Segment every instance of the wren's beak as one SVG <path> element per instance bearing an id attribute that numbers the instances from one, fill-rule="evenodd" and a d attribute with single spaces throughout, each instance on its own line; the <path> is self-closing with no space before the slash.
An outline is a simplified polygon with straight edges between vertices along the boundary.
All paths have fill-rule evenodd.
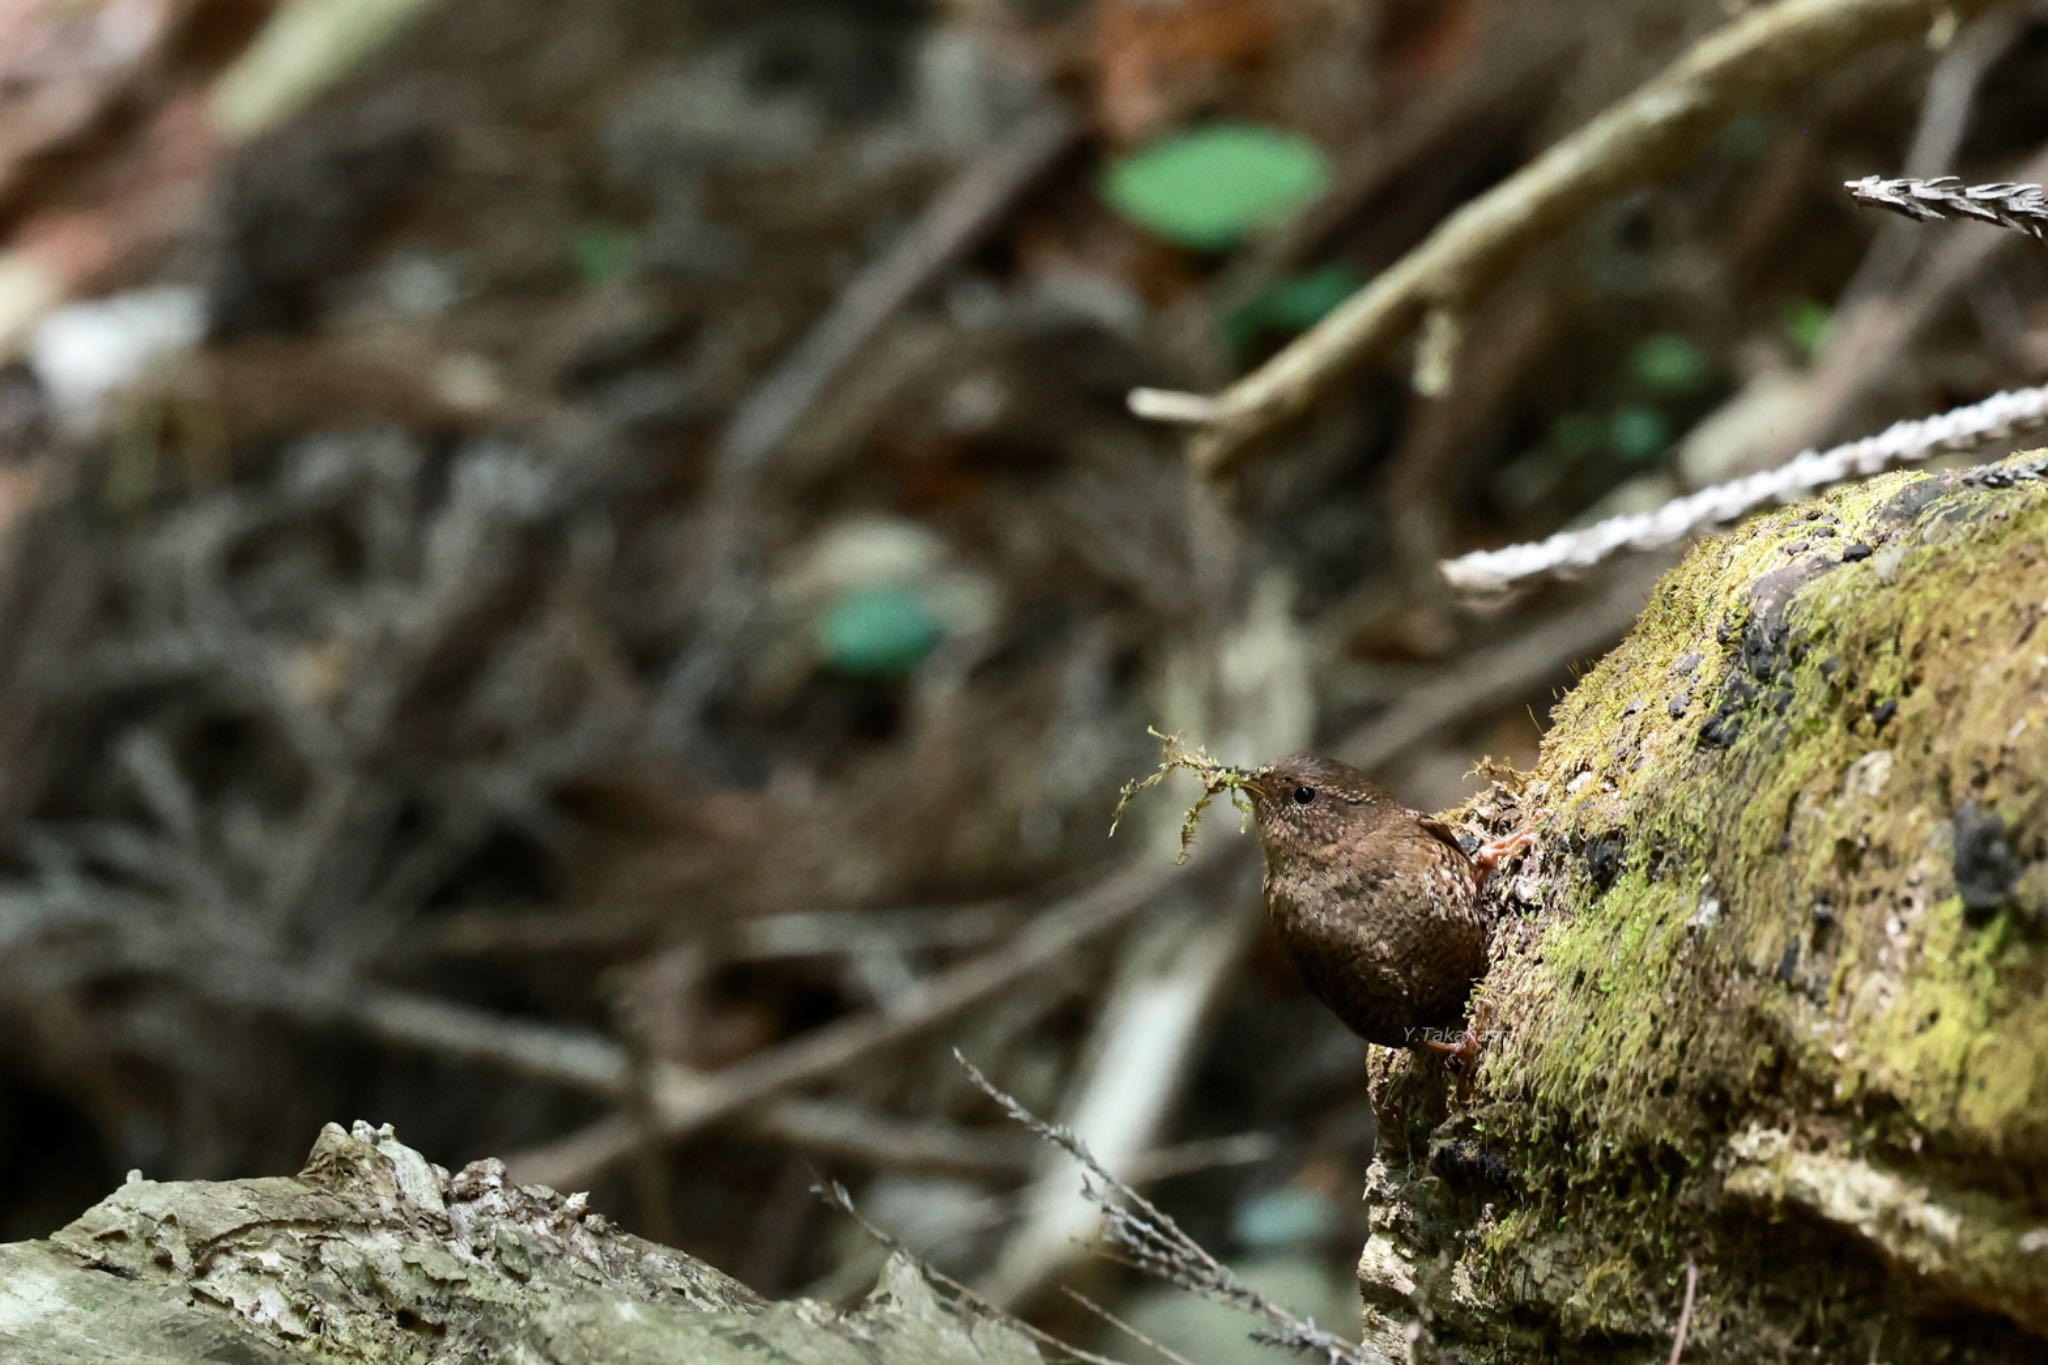
<path id="1" fill-rule="evenodd" d="M 1240 787 L 1249 790 L 1259 797 L 1266 798 L 1270 796 L 1270 792 L 1258 779 L 1258 771 L 1227 766 L 1224 770 L 1232 776 Z"/>

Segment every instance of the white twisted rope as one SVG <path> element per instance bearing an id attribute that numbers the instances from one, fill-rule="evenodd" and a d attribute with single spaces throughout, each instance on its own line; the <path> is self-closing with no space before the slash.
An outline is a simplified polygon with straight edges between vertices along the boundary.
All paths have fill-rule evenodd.
<path id="1" fill-rule="evenodd" d="M 1580 572 L 1624 551 L 1648 549 L 1673 544 L 1701 530 L 1729 523 L 1773 502 L 1791 502 L 1827 486 L 1877 474 L 1894 465 L 1921 461 L 1938 454 L 1969 450 L 2048 426 L 2048 384 L 1998 393 L 1978 403 L 1931 417 L 1899 421 L 1881 433 L 1823 451 L 1805 451 L 1781 466 L 1687 495 L 1646 513 L 1619 516 L 1535 542 L 1470 554 L 1440 563 L 1440 570 L 1453 588 L 1468 593 L 1495 592 L 1535 577 Z"/>

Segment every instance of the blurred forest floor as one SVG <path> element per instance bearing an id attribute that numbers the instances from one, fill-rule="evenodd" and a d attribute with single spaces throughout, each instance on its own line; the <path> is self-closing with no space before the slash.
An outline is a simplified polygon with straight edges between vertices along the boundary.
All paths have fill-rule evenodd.
<path id="1" fill-rule="evenodd" d="M 0 1 L 0 1029 L 0 1155 L 10 1170 L 0 1240 L 46 1234 L 137 1167 L 166 1180 L 291 1170 L 324 1121 L 372 1118 L 446 1166 L 496 1154 L 772 1294 L 861 1289 L 884 1254 L 808 1189 L 822 1170 L 910 1246 L 1006 1302 L 1092 1332 L 1048 1287 L 1070 1281 L 1211 1365 L 1235 1349 L 1196 1307 L 1074 1254 L 1093 1217 L 1065 1170 L 960 1079 L 954 1046 L 1039 1112 L 1058 1115 L 1221 1255 L 1321 1322 L 1356 1320 L 1357 1187 L 1374 1139 L 1357 1044 L 1302 994 L 1261 927 L 1249 850 L 1219 819 L 1192 867 L 1171 868 L 1172 799 L 1129 841 L 1104 839 L 1118 785 L 1153 766 L 1147 724 L 1187 730 L 1234 762 L 1313 744 L 1365 765 L 1418 806 L 1459 800 L 1483 758 L 1527 764 L 1551 700 L 1632 620 L 1657 561 L 1474 611 L 1439 587 L 1436 558 L 1636 506 L 2037 376 L 2048 354 L 2047 271 L 2013 234 L 1873 221 L 1839 187 L 1870 172 L 2043 179 L 2048 30 L 2037 7 L 1997 6 L 1941 43 L 1884 46 L 1727 125 L 1683 174 L 1610 200 L 1533 252 L 1473 310 L 1450 393 L 1419 397 L 1404 356 L 1362 374 L 1224 491 L 1194 485 L 1176 432 L 1127 414 L 1131 387 L 1216 388 L 1256 364 L 1480 193 L 1679 55 L 1739 6 L 1472 0 L 695 0 L 416 0 L 349 7 L 248 0 Z M 1178 133 L 1216 127 L 1285 130 L 1295 175 L 1287 204 L 1157 204 L 1141 171 Z"/>

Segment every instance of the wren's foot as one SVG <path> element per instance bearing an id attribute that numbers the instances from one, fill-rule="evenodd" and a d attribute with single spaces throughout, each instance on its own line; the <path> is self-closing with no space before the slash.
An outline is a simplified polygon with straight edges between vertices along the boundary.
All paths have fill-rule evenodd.
<path id="1" fill-rule="evenodd" d="M 1461 1103 L 1469 1098 L 1470 1085 L 1477 1068 L 1477 1060 L 1481 1047 L 1480 1033 L 1475 1029 L 1468 1027 L 1461 1039 L 1456 1044 L 1433 1039 L 1423 1039 L 1423 1046 L 1446 1057 L 1456 1083 L 1458 1098 Z"/>
<path id="2" fill-rule="evenodd" d="M 1475 1059 L 1480 1049 L 1480 1041 L 1477 1032 L 1468 1028 L 1460 1040 L 1454 1043 L 1433 1039 L 1423 1039 L 1423 1046 L 1450 1059 L 1453 1065 L 1462 1069 Z"/>
<path id="3" fill-rule="evenodd" d="M 1526 827 L 1512 834 L 1486 842 L 1473 852 L 1472 859 L 1483 878 L 1498 864 L 1513 857 L 1530 847 L 1535 841 L 1534 827 Z"/>

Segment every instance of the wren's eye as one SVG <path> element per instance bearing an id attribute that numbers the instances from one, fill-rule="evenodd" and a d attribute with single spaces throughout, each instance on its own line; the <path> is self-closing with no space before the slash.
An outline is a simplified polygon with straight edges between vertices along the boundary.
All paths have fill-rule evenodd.
<path id="1" fill-rule="evenodd" d="M 1292 794 L 1292 798 L 1297 805 L 1308 806 L 1316 800 L 1317 792 L 1315 788 L 1304 786 L 1296 788 Z"/>

